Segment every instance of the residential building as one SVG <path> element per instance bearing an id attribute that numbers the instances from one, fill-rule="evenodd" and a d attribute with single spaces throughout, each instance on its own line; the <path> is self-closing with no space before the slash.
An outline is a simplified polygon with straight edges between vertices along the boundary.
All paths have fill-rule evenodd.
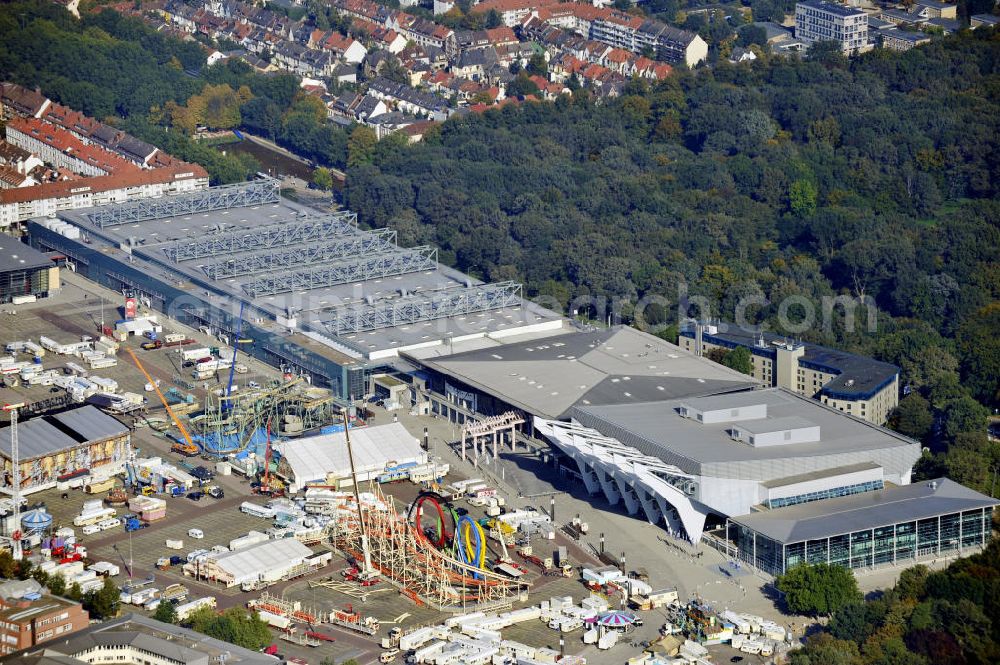
<path id="1" fill-rule="evenodd" d="M 208 174 L 200 165 L 179 162 L 175 165 L 161 168 L 69 181 L 45 182 L 35 186 L 0 191 L 0 227 L 35 217 L 44 217 L 54 215 L 58 212 L 86 207 L 105 205 L 204 189 L 208 187 Z"/>
<path id="2" fill-rule="evenodd" d="M 446 120 L 449 114 L 447 100 L 430 93 L 424 92 L 405 85 L 399 84 L 380 77 L 370 83 L 368 93 L 375 98 L 392 102 L 398 110 L 413 115 L 422 115 L 433 120 Z"/>
<path id="3" fill-rule="evenodd" d="M 776 576 L 801 563 L 839 565 L 853 570 L 913 564 L 922 560 L 964 555 L 984 548 L 992 538 L 992 513 L 1000 502 L 945 478 L 759 512 L 729 519 L 725 531 L 729 555 L 767 574 Z"/>
<path id="4" fill-rule="evenodd" d="M 823 41 L 836 41 L 844 53 L 856 53 L 868 49 L 868 16 L 863 10 L 824 0 L 805 0 L 796 4 L 795 17 L 795 37 L 807 44 Z"/>
<path id="5" fill-rule="evenodd" d="M 781 387 L 818 400 L 831 407 L 877 424 L 883 424 L 892 410 L 898 405 L 899 385 L 898 377 L 899 369 L 893 365 L 845 352 L 809 343 L 796 342 L 775 334 L 746 331 L 732 325 L 714 325 L 688 324 L 680 331 L 678 345 L 701 356 L 714 349 L 730 350 L 739 347 L 750 349 L 752 375 L 768 385 Z"/>
<path id="6" fill-rule="evenodd" d="M 13 83 L 0 82 L 0 121 L 5 121 L 16 116 L 40 118 L 52 102 L 37 90 L 29 90 Z"/>
<path id="7" fill-rule="evenodd" d="M 942 2 L 939 0 L 914 0 L 913 4 L 910 11 L 918 15 L 924 19 L 942 18 L 944 19 L 957 20 L 957 4 Z"/>
<path id="8" fill-rule="evenodd" d="M 31 91 L 10 83 L 0 83 L 0 108 L 6 121 L 7 143 L 38 157 L 21 158 L 18 170 L 22 175 L 32 175 L 37 184 L 21 182 L 18 187 L 0 188 L 0 227 L 31 218 L 52 215 L 59 211 L 201 189 L 208 186 L 208 174 L 201 166 L 181 161 L 128 134 L 61 105 L 53 103 L 36 91 Z M 52 167 L 45 170 L 39 160 Z M 9 160 L 0 155 L 0 164 Z"/>
<path id="9" fill-rule="evenodd" d="M 559 4 L 561 0 L 486 0 L 474 5 L 471 11 L 485 14 L 496 9 L 506 27 L 514 28 L 526 17 L 540 8 L 552 5 Z"/>
<path id="10" fill-rule="evenodd" d="M 230 665 L 280 665 L 281 659 L 213 638 L 182 627 L 160 622 L 138 614 L 127 614 L 121 617 L 87 626 L 61 639 L 51 641 L 37 648 L 28 648 L 8 657 L 4 665 L 83 665 L 99 663 L 113 663 L 117 665 L 208 665 L 212 663 L 226 663 Z"/>
<path id="11" fill-rule="evenodd" d="M 0 584 L 0 658 L 8 662 L 7 657 L 14 652 L 58 639 L 63 639 L 69 634 L 87 627 L 89 623 L 89 616 L 80 603 L 49 594 L 37 581 L 31 579 L 23 581 L 8 581 Z"/>
<path id="12" fill-rule="evenodd" d="M 880 31 L 881 43 L 882 47 L 887 49 L 899 51 L 905 51 L 920 45 L 930 43 L 931 37 L 927 33 L 916 31 L 906 31 L 893 28 L 894 29 Z"/>
<path id="13" fill-rule="evenodd" d="M 970 26 L 972 29 L 976 29 L 980 27 L 990 27 L 1000 25 L 1000 16 L 988 14 L 978 14 L 970 17 Z"/>

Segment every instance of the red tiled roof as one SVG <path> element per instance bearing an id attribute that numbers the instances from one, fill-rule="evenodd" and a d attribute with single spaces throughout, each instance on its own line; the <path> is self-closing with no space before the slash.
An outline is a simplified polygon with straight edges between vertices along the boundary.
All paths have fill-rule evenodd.
<path id="1" fill-rule="evenodd" d="M 494 28 L 485 30 L 489 42 L 494 45 L 516 43 L 519 41 L 510 27 L 504 26 Z"/>
<path id="2" fill-rule="evenodd" d="M 176 166 L 149 170 L 138 170 L 122 174 L 95 177 L 74 181 L 47 183 L 25 188 L 0 190 L 0 204 L 19 203 L 42 199 L 62 198 L 77 193 L 95 193 L 118 189 L 198 178 L 208 178 L 207 172 L 199 165 L 180 162 Z M 72 190 L 84 190 L 76 192 Z"/>

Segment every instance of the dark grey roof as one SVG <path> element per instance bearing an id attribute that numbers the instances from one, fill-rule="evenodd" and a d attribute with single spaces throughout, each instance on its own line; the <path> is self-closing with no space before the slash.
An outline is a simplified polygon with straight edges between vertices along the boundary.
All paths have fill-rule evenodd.
<path id="1" fill-rule="evenodd" d="M 130 135 L 126 135 L 116 144 L 116 149 L 121 152 L 140 161 L 146 160 L 156 151 L 155 147 Z"/>
<path id="2" fill-rule="evenodd" d="M 877 392 L 893 381 L 900 371 L 894 365 L 844 351 L 804 342 L 804 354 L 800 359 L 800 366 L 838 375 L 822 388 L 821 393 L 836 398 L 846 396 L 853 398 L 868 396 Z M 743 329 L 735 325 L 720 323 L 716 333 L 704 333 L 703 338 L 706 342 L 730 347 L 736 345 L 749 348 L 753 354 L 774 359 L 777 353 L 776 344 L 788 341 L 787 337 L 770 333 L 761 333 Z M 679 334 L 692 339 L 695 334 L 693 328 L 685 328 Z M 762 336 L 765 344 L 758 344 Z"/>
<path id="3" fill-rule="evenodd" d="M 5 656 L 4 665 L 81 665 L 84 661 L 73 658 L 73 654 L 80 654 L 87 649 L 106 644 L 129 644 L 172 661 L 195 665 L 224 662 L 230 665 L 279 665 L 279 659 L 206 636 L 185 628 L 164 623 L 136 614 L 128 614 L 122 617 L 101 623 L 93 624 L 64 639 L 54 640 Z"/>
<path id="4" fill-rule="evenodd" d="M 470 50 L 462 53 L 459 64 L 460 68 L 477 66 L 485 68 L 492 66 L 497 62 L 497 54 L 494 48 L 485 48 Z"/>
<path id="5" fill-rule="evenodd" d="M 109 146 L 113 144 L 118 136 L 119 130 L 104 124 L 101 124 L 97 129 L 90 133 L 90 137 L 96 140 L 106 146 Z"/>
<path id="6" fill-rule="evenodd" d="M 787 544 L 828 537 L 970 510 L 996 507 L 1000 501 L 986 496 L 946 478 L 918 483 L 843 497 L 817 501 L 731 518 L 732 522 L 739 524 L 780 543 Z"/>
<path id="7" fill-rule="evenodd" d="M 817 9 L 838 15 L 844 17 L 853 16 L 864 13 L 862 9 L 850 7 L 837 3 L 829 2 L 826 0 L 802 0 L 796 4 Z"/>
<path id="8" fill-rule="evenodd" d="M 534 415 L 550 418 L 564 417 L 576 405 L 589 405 L 635 403 L 748 389 L 760 384 L 755 379 L 694 355 L 658 338 L 627 327 L 619 327 L 608 330 L 572 333 L 458 353 L 449 356 L 422 360 L 427 366 L 501 399 Z"/>
<path id="9" fill-rule="evenodd" d="M 128 428 L 115 419 L 105 414 L 91 404 L 73 410 L 54 415 L 37 417 L 18 424 L 19 453 L 22 459 L 30 459 L 77 447 L 86 442 L 100 440 L 126 433 Z M 10 436 L 9 427 L 4 427 L 0 432 L 0 453 L 5 457 L 10 458 Z"/>
<path id="10" fill-rule="evenodd" d="M 766 33 L 766 39 L 770 41 L 777 38 L 790 37 L 792 33 L 789 29 L 787 29 L 780 25 L 773 22 L 754 22 L 752 25 L 763 28 Z"/>
<path id="11" fill-rule="evenodd" d="M 123 435 L 129 431 L 125 425 L 113 417 L 92 406 L 85 406 L 80 408 L 53 415 L 49 417 L 65 427 L 77 433 L 89 442 Z"/>
<path id="12" fill-rule="evenodd" d="M 5 234 L 0 234 L 0 273 L 11 271 L 27 270 L 45 267 L 53 267 L 53 263 L 46 255 L 13 237 Z"/>

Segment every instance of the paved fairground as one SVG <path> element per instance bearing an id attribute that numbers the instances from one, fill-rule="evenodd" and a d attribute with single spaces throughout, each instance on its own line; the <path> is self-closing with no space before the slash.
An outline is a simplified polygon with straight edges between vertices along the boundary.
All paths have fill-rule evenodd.
<path id="1" fill-rule="evenodd" d="M 516 452 L 503 448 L 497 461 L 484 454 L 479 468 L 459 457 L 460 428 L 444 419 L 369 406 L 374 413 L 368 425 L 400 421 L 416 439 L 427 429 L 430 455 L 452 466 L 446 484 L 462 478 L 482 478 L 497 486 L 508 508 L 534 507 L 548 512 L 554 504 L 556 525 L 560 527 L 579 515 L 590 529 L 579 541 L 558 528 L 554 542 L 536 539 L 532 544 L 541 557 L 564 545 L 574 566 L 598 566 L 602 533 L 605 551 L 624 558 L 626 570 L 646 569 L 653 589 L 676 588 L 682 601 L 696 596 L 720 610 L 729 609 L 773 619 L 800 636 L 807 619 L 780 614 L 769 581 L 744 569 L 735 569 L 717 550 L 672 539 L 662 527 L 624 513 L 624 508 L 587 495 L 581 484 L 559 474 L 542 443 L 520 440 Z M 124 568 L 119 583 L 154 575 L 159 589 L 176 582 L 188 587 L 191 597 L 216 596 L 219 609 L 243 605 L 259 595 L 183 576 L 178 566 L 157 571 L 157 558 L 223 544 L 251 530 L 266 530 L 272 523 L 240 512 L 238 506 L 251 495 L 248 479 L 235 475 L 215 478 L 227 494 L 222 500 L 169 498 L 166 518 L 130 535 L 118 529 L 82 538 L 92 559 L 114 562 Z M 331 565 L 309 576 L 273 586 L 267 592 L 312 608 L 357 610 L 380 621 L 381 629 L 375 639 L 338 627 L 321 628 L 332 640 L 312 648 L 275 639 L 281 653 L 318 665 L 325 658 L 337 663 L 352 657 L 360 663 L 378 662 L 378 641 L 397 625 L 405 629 L 442 622 L 444 614 L 416 604 L 385 583 L 366 589 L 343 581 L 340 571 L 349 564 L 336 554 Z M 119 320 L 122 296 L 66 272 L 62 291 L 55 297 L 29 305 L 4 307 L 0 314 L 0 343 L 46 336 L 65 342 L 98 332 L 101 323 Z M 565 653 L 585 655 L 593 665 L 617 664 L 639 654 L 643 643 L 656 637 L 666 615 L 662 610 L 640 613 L 645 623 L 605 652 L 581 643 L 582 630 L 565 634 Z M 137 340 L 128 340 L 149 372 L 165 386 L 182 386 L 198 402 L 219 384 L 187 383 L 177 354 L 167 349 L 140 351 Z M 516 607 L 570 594 L 577 603 L 590 594 L 577 573 L 571 578 L 544 576 L 534 569 L 526 576 L 531 585 L 529 599 Z M 88 496 L 79 488 L 64 494 L 54 489 L 30 495 L 29 503 L 45 502 L 57 525 L 70 525 Z M 116 367 L 94 372 L 117 381 L 122 389 L 149 396 L 148 417 L 166 418 L 153 394 L 144 391 L 146 380 L 123 352 Z M 144 456 L 158 455 L 175 464 L 183 459 L 170 452 L 170 440 L 128 416 L 122 420 L 133 428 L 133 446 Z M 538 620 L 504 629 L 504 638 L 535 646 L 559 648 L 559 634 Z M 38 401 L 58 396 L 48 387 L 32 386 L 14 391 L 0 388 L 0 401 Z M 886 569 L 858 576 L 863 590 L 891 586 L 900 569 Z M 277 377 L 277 370 L 242 357 L 250 372 L 237 376 L 237 384 Z M 206 346 L 219 345 L 212 338 L 159 315 L 165 330 L 183 332 Z M 383 490 L 407 504 L 415 498 L 419 489 L 407 481 L 384 486 Z M 710 647 L 716 662 L 727 662 L 736 652 L 726 646 Z M 184 541 L 180 552 L 165 547 L 170 538 Z M 205 532 L 199 541 L 187 536 L 192 526 Z M 765 662 L 764 658 L 742 654 L 746 663 Z M 475 518 L 483 515 L 482 509 L 466 506 Z M 315 551 L 329 550 L 327 545 L 316 545 Z"/>

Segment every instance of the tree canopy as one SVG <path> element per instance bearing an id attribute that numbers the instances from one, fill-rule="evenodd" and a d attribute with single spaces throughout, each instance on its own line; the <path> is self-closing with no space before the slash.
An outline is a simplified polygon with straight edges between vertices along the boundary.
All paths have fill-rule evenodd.
<path id="1" fill-rule="evenodd" d="M 852 571 L 840 566 L 824 564 L 802 564 L 792 568 L 776 579 L 775 585 L 782 593 L 788 609 L 795 614 L 821 615 L 826 616 L 862 599 Z"/>

